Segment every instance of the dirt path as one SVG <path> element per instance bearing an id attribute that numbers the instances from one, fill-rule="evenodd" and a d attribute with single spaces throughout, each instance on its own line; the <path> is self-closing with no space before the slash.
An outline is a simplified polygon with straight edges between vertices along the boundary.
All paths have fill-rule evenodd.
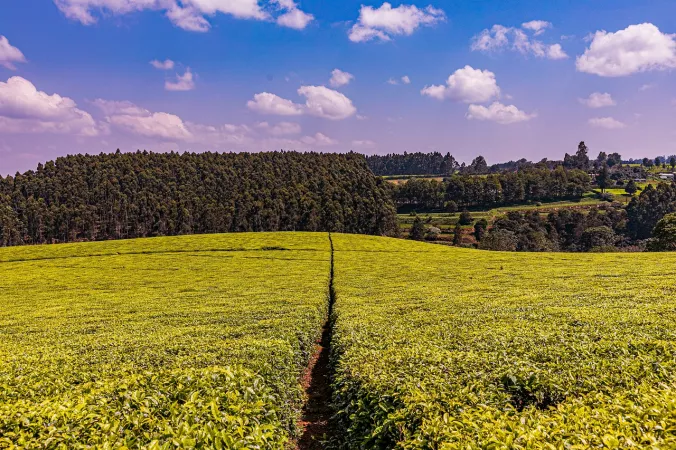
<path id="1" fill-rule="evenodd" d="M 322 441 L 330 436 L 330 419 L 333 414 L 330 404 L 332 399 L 330 357 L 333 326 L 333 310 L 335 299 L 335 295 L 333 283 L 334 271 L 334 250 L 330 233 L 329 238 L 331 246 L 330 276 L 329 287 L 329 306 L 328 317 L 323 329 L 321 340 L 317 344 L 317 350 L 315 356 L 310 362 L 309 368 L 303 381 L 308 397 L 303 413 L 301 424 L 304 431 L 297 445 L 298 450 L 316 450 L 323 449 Z"/>

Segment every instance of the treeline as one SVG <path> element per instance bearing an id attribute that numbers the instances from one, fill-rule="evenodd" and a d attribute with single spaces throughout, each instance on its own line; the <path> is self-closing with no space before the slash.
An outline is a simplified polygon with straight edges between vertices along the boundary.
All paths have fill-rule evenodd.
<path id="1" fill-rule="evenodd" d="M 588 211 L 564 209 L 550 213 L 546 218 L 536 211 L 523 213 L 511 212 L 495 220 L 489 230 L 484 229 L 488 226 L 477 227 L 474 234 L 479 248 L 506 251 L 611 251 L 619 249 L 640 250 L 675 250 L 671 242 L 676 242 L 676 227 L 670 224 L 662 227 L 660 236 L 655 236 L 658 225 L 667 215 L 676 213 L 676 183 L 662 183 L 656 186 L 650 185 L 638 196 L 632 199 L 626 209 L 617 205 L 603 204 Z"/>
<path id="2" fill-rule="evenodd" d="M 512 211 L 497 219 L 487 233 L 475 232 L 479 248 L 503 251 L 603 251 L 631 245 L 625 234 L 627 223 L 627 217 L 625 209 L 604 205 L 586 212 L 568 209 L 564 209 L 552 212 L 544 217 L 537 211 L 524 212 Z"/>
<path id="3" fill-rule="evenodd" d="M 450 175 L 457 171 L 460 167 L 454 157 L 449 153 L 443 156 L 440 152 L 426 153 L 419 152 L 411 153 L 404 152 L 403 154 L 396 154 L 378 155 L 366 156 L 368 165 L 375 175 L 380 176 L 403 175 Z"/>
<path id="4" fill-rule="evenodd" d="M 223 154 L 215 153 L 118 153 L 112 154 L 66 156 L 39 166 L 36 170 L 0 179 L 0 246 L 202 233 L 259 231 L 329 231 L 384 235 L 397 233 L 396 214 L 386 183 L 372 174 L 363 155 L 352 153 L 343 155 L 287 152 Z"/>
<path id="5" fill-rule="evenodd" d="M 553 170 L 542 168 L 532 168 L 514 172 L 508 172 L 486 176 L 454 175 L 441 181 L 426 179 L 411 179 L 404 183 L 392 187 L 394 200 L 398 207 L 407 206 L 411 209 L 433 209 L 454 212 L 460 209 L 480 207 L 488 207 L 529 202 L 548 201 L 581 198 L 591 187 L 591 177 L 584 171 L 575 169 L 567 170 L 560 166 Z"/>

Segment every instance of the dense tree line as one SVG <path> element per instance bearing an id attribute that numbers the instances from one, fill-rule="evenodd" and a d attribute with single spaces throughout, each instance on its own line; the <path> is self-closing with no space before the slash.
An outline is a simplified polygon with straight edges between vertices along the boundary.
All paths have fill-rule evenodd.
<path id="1" fill-rule="evenodd" d="M 586 212 L 569 209 L 564 209 L 552 212 L 544 217 L 537 211 L 524 212 L 512 211 L 495 221 L 487 234 L 477 237 L 480 248 L 505 251 L 587 251 L 613 249 L 619 246 L 627 246 L 629 242 L 624 235 L 627 221 L 625 210 L 605 205 Z"/>
<path id="2" fill-rule="evenodd" d="M 405 183 L 392 187 L 396 206 L 409 206 L 413 208 L 445 210 L 452 212 L 456 209 L 486 207 L 518 203 L 581 198 L 590 188 L 591 179 L 586 172 L 579 170 L 567 170 L 560 166 L 553 170 L 542 168 L 534 168 L 485 176 L 454 175 L 441 181 L 424 179 L 410 179 Z"/>
<path id="3" fill-rule="evenodd" d="M 651 237 L 654 229 L 658 222 L 667 214 L 676 212 L 676 183 L 661 183 L 656 186 L 649 185 L 641 193 L 638 197 L 633 198 L 627 207 L 628 222 L 627 226 L 627 230 L 630 237 L 636 240 L 647 239 Z"/>
<path id="4" fill-rule="evenodd" d="M 443 156 L 440 152 L 426 153 L 419 152 L 413 153 L 404 152 L 403 154 L 397 154 L 377 155 L 367 156 L 368 165 L 375 175 L 379 176 L 402 175 L 449 175 L 455 173 L 460 167 L 454 157 L 449 153 Z"/>
<path id="5" fill-rule="evenodd" d="M 37 170 L 0 179 L 0 246 L 201 233 L 260 231 L 329 231 L 383 235 L 395 233 L 397 228 L 395 211 L 386 183 L 372 174 L 363 155 L 352 153 L 343 155 L 287 152 L 225 154 L 213 153 L 160 154 L 144 152 L 118 153 L 112 154 L 67 156 L 38 166 Z"/>

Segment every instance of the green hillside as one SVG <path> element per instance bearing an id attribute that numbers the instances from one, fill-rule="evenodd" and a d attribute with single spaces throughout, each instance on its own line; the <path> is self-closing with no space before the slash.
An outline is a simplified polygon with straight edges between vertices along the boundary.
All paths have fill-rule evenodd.
<path id="1" fill-rule="evenodd" d="M 12 443 L 22 448 L 75 448 L 87 445 L 105 448 L 192 448 L 196 443 L 202 448 L 281 448 L 294 433 L 303 399 L 299 381 L 326 318 L 330 252 L 326 233 L 197 236 L 0 249 L 0 449 Z"/>
<path id="2" fill-rule="evenodd" d="M 348 449 L 502 449 L 675 448 L 676 438 L 676 254 L 553 254 L 482 252 L 386 238 L 332 234 L 333 248 L 327 233 L 245 233 L 0 249 L 0 448 L 286 448 L 301 433 L 298 423 L 304 398 L 300 380 L 328 314 L 331 280 L 335 294 L 331 348 L 334 371 L 333 401 L 337 409 L 333 444 Z"/>

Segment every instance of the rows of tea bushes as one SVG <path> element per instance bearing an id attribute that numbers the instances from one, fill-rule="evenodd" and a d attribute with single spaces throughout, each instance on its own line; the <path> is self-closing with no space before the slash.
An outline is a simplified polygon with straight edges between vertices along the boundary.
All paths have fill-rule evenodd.
<path id="1" fill-rule="evenodd" d="M 637 255 L 631 254 L 536 254 L 485 252 L 390 239 L 336 235 L 334 239 L 336 305 L 333 356 L 336 367 L 334 400 L 338 408 L 339 445 L 347 449 L 503 449 L 676 448 L 676 254 Z"/>
<path id="2" fill-rule="evenodd" d="M 0 249 L 0 448 L 229 448 L 285 448 L 294 436 L 304 396 L 299 381 L 326 318 L 331 249 L 326 233 L 298 234 L 215 235 Z"/>

